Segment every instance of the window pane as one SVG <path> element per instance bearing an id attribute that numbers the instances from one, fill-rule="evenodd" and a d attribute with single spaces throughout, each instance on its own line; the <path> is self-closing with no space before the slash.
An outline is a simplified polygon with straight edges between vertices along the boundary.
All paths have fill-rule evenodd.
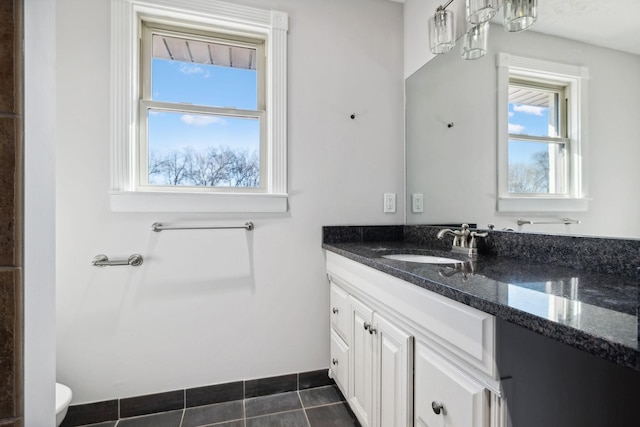
<path id="1" fill-rule="evenodd" d="M 153 38 L 152 79 L 152 100 L 166 102 L 183 103 L 199 105 L 254 110 L 258 109 L 256 58 L 256 49 L 239 46 L 169 37 L 155 34 Z"/>
<path id="2" fill-rule="evenodd" d="M 539 90 L 521 87 L 516 85 L 509 85 L 508 121 L 509 133 L 514 134 L 537 136 L 546 136 L 557 137 L 560 135 L 559 126 L 559 93 L 547 90 Z"/>
<path id="3" fill-rule="evenodd" d="M 150 110 L 148 117 L 148 181 L 150 185 L 231 187 L 260 188 L 260 121 L 256 118 L 244 118 L 154 110 Z"/>
<path id="4" fill-rule="evenodd" d="M 564 144 L 552 143 L 530 142 L 510 140 L 508 147 L 508 192 L 516 193 L 562 194 L 566 192 L 565 178 L 566 174 L 565 149 Z"/>

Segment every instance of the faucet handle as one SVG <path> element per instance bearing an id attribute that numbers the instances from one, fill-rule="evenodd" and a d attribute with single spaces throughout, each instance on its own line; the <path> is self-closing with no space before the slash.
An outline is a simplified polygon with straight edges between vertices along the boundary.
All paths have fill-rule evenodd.
<path id="1" fill-rule="evenodd" d="M 478 232 L 474 231 L 469 234 L 473 237 L 488 237 L 488 232 Z"/>
<path id="2" fill-rule="evenodd" d="M 488 236 L 488 232 L 478 232 L 474 231 L 470 233 L 471 238 L 470 243 L 470 248 L 476 248 L 477 246 L 476 237 L 480 237 L 485 238 Z"/>

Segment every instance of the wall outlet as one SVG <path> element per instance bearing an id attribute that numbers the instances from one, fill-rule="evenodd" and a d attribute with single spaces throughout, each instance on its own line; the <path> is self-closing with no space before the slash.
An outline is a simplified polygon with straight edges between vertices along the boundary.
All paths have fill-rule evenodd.
<path id="1" fill-rule="evenodd" d="M 423 194 L 419 193 L 415 193 L 417 194 L 412 194 L 412 212 L 415 213 L 422 213 L 424 209 L 423 198 Z"/>
<path id="2" fill-rule="evenodd" d="M 384 207 L 383 211 L 386 213 L 395 213 L 396 211 L 396 194 L 394 193 L 385 193 L 384 196 Z"/>

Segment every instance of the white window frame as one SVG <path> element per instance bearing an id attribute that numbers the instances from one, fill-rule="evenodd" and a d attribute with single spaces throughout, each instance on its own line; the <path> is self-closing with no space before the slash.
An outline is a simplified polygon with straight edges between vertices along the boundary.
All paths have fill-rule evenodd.
<path id="1" fill-rule="evenodd" d="M 555 103 L 550 102 L 549 109 L 549 124 L 553 123 L 557 135 L 538 136 L 516 133 L 508 133 L 508 142 L 521 142 L 542 143 L 558 145 L 563 145 L 564 151 L 561 160 L 551 155 L 549 159 L 549 193 L 508 193 L 513 197 L 530 197 L 537 198 L 553 196 L 571 195 L 571 145 L 572 141 L 569 134 L 567 112 L 565 102 L 571 95 L 569 88 L 562 83 L 525 79 L 520 76 L 511 76 L 509 80 L 509 88 L 516 87 L 557 95 L 557 99 Z M 563 191 L 557 191 L 556 187 L 558 183 L 557 176 L 561 176 L 561 182 L 559 186 Z"/>
<path id="2" fill-rule="evenodd" d="M 151 109 L 174 113 L 199 114 L 211 114 L 221 117 L 257 119 L 260 124 L 260 171 L 260 186 L 256 188 L 228 187 L 204 187 L 190 186 L 187 191 L 202 192 L 235 192 L 239 193 L 256 192 L 266 192 L 266 187 L 268 172 L 266 141 L 265 104 L 264 88 L 265 70 L 264 40 L 252 39 L 219 33 L 200 31 L 164 25 L 153 22 L 143 21 L 141 51 L 141 95 L 139 103 L 139 117 L 138 162 L 137 187 L 143 191 L 181 191 L 186 187 L 178 187 L 167 185 L 152 185 L 148 184 L 149 156 L 148 129 L 149 113 Z M 164 36 L 185 38 L 193 40 L 204 40 L 216 43 L 221 43 L 255 49 L 256 53 L 256 73 L 257 77 L 256 110 L 249 110 L 211 106 L 186 104 L 173 102 L 153 100 L 151 83 L 153 76 L 152 59 L 153 43 L 152 38 L 154 34 Z"/>
<path id="3" fill-rule="evenodd" d="M 587 183 L 587 92 L 588 68 L 584 67 L 516 56 L 505 53 L 499 53 L 496 58 L 497 72 L 497 159 L 498 189 L 497 212 L 543 213 L 550 212 L 580 212 L 588 210 Z M 556 83 L 565 86 L 569 100 L 567 121 L 569 126 L 568 133 L 570 139 L 568 143 L 568 190 L 566 194 L 549 194 L 515 195 L 508 192 L 508 104 L 509 80 L 513 77 L 528 80 L 540 80 Z"/>
<path id="4" fill-rule="evenodd" d="M 288 15 L 283 12 L 246 7 L 214 0 L 199 3 L 192 0 L 111 0 L 111 83 L 112 101 L 111 128 L 112 132 L 111 187 L 110 198 L 112 211 L 141 212 L 287 212 L 287 45 Z M 186 27 L 220 33 L 261 39 L 265 40 L 266 64 L 266 184 L 262 190 L 253 192 L 244 191 L 193 191 L 183 188 L 170 188 L 165 191 L 151 191 L 142 189 L 138 184 L 139 162 L 139 126 L 141 122 L 139 104 L 141 98 L 140 63 L 141 21 Z"/>

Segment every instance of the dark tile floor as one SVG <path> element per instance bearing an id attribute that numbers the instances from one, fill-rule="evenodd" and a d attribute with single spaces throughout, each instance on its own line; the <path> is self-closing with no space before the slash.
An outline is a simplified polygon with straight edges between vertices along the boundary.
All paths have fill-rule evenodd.
<path id="1" fill-rule="evenodd" d="M 94 427 L 199 427 L 203 426 L 220 427 L 342 427 L 361 426 L 348 408 L 336 386 L 325 386 L 305 390 L 295 391 L 184 409 L 137 417 L 123 418 L 118 421 L 113 421 L 90 425 Z"/>

